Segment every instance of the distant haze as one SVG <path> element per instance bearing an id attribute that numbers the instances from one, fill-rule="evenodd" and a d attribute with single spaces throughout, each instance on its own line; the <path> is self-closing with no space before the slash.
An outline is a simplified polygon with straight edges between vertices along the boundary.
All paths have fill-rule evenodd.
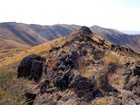
<path id="1" fill-rule="evenodd" d="M 0 0 L 1 5 L 0 6 L 0 22 L 19 22 L 31 24 L 31 23 L 36 24 L 46 25 L 59 24 L 73 24 L 90 26 L 95 25 L 101 26 L 107 28 L 112 28 L 120 30 L 133 30 L 140 31 L 140 23 L 139 18 L 140 20 L 140 13 L 139 15 L 140 9 L 140 0 Z"/>
<path id="2" fill-rule="evenodd" d="M 135 34 L 140 34 L 140 31 L 121 31 L 127 34 L 132 34 L 130 35 Z"/>

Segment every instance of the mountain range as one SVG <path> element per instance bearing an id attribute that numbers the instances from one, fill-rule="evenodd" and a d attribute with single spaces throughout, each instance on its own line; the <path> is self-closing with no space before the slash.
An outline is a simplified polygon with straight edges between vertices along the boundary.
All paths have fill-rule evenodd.
<path id="1" fill-rule="evenodd" d="M 1 58 L 12 54 L 16 52 L 14 51 L 20 51 L 32 47 L 30 46 L 35 46 L 53 39 L 68 35 L 73 32 L 79 29 L 82 26 L 76 25 L 71 25 L 63 24 L 51 25 L 53 26 L 45 25 L 27 24 L 22 23 L 10 22 L 6 22 L 4 23 L 0 23 L 0 45 L 1 49 L 0 52 L 0 56 Z M 92 32 L 97 34 L 101 36 L 114 44 L 119 45 L 126 47 L 128 47 L 138 52 L 140 52 L 140 35 L 129 35 L 114 29 L 110 29 L 101 27 L 94 25 L 95 26 L 91 26 L 90 28 Z"/>

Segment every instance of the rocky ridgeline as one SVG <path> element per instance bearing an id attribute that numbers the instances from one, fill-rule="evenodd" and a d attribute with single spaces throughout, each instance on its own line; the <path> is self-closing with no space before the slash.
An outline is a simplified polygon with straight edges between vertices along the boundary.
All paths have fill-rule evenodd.
<path id="1" fill-rule="evenodd" d="M 114 52 L 119 52 L 120 54 L 125 55 L 133 56 L 140 57 L 140 54 L 136 52 L 135 53 L 132 49 L 120 46 L 121 45 L 111 45 L 111 50 L 116 51 Z"/>
<path id="2" fill-rule="evenodd" d="M 135 105 L 140 104 L 139 100 L 140 92 L 140 67 L 135 65 L 134 63 L 126 63 L 120 67 L 116 64 L 112 63 L 105 65 L 105 61 L 103 59 L 106 50 L 115 50 L 116 47 L 112 47 L 112 49 L 107 49 L 104 45 L 97 42 L 92 39 L 92 33 L 89 28 L 83 26 L 72 40 L 67 41 L 65 44 L 60 47 L 56 47 L 52 48 L 46 58 L 44 58 L 38 55 L 33 54 L 28 56 L 23 59 L 18 68 L 18 78 L 22 77 L 27 78 L 36 82 L 37 86 L 29 90 L 25 94 L 28 99 L 29 104 L 40 105 L 96 105 L 96 99 L 106 97 L 114 97 L 108 101 L 109 105 Z M 109 81 L 113 78 L 114 73 L 120 77 L 123 77 L 124 83 L 121 88 L 116 87 Z M 119 69 L 121 72 L 118 73 Z"/>

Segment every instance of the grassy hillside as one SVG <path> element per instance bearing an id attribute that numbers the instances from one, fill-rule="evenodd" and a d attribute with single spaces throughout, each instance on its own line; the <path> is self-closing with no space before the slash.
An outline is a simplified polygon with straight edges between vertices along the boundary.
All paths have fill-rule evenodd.
<path id="1" fill-rule="evenodd" d="M 17 23 L 13 22 L 9 22 L 5 23 L 0 23 L 0 38 L 3 39 L 7 39 L 12 40 L 32 46 L 40 44 L 49 40 L 50 40 L 63 36 L 69 35 L 69 34 L 77 29 L 78 29 L 79 26 L 73 25 L 58 25 L 60 24 L 56 25 L 50 26 L 30 24 Z"/>
<path id="2" fill-rule="evenodd" d="M 30 46 L 25 44 L 20 43 L 12 40 L 2 39 L 0 39 L 0 57 L 1 59 L 9 56 L 13 56 L 13 54 L 17 53 L 26 49 L 30 48 Z"/>
<path id="3" fill-rule="evenodd" d="M 105 72 L 106 69 L 108 65 L 113 64 L 114 64 L 121 68 L 123 64 L 130 61 L 133 62 L 137 63 L 137 61 L 140 61 L 140 58 L 134 53 L 129 52 L 129 48 L 127 52 L 126 52 L 122 49 L 121 48 L 121 47 L 114 50 L 111 49 L 112 43 L 108 41 L 107 41 L 103 38 L 97 34 L 93 34 L 93 37 L 90 38 L 93 40 L 89 40 L 89 43 L 86 43 L 86 41 L 81 42 L 79 38 L 80 38 L 79 35 L 77 39 L 78 32 L 73 32 L 71 35 L 58 38 L 28 49 L 21 52 L 5 58 L 0 61 L 0 104 L 10 104 L 8 103 L 15 105 L 26 105 L 25 101 L 24 92 L 26 88 L 30 89 L 38 88 L 38 85 L 32 82 L 30 83 L 25 79 L 19 79 L 19 81 L 16 77 L 17 73 L 16 72 L 18 66 L 21 60 L 28 55 L 33 54 L 38 54 L 46 58 L 47 60 L 47 58 L 60 57 L 55 53 L 59 53 L 63 51 L 67 52 L 69 54 L 71 50 L 71 49 L 76 48 L 84 43 L 86 44 L 86 46 L 82 45 L 88 53 L 85 57 L 81 57 L 77 62 L 79 66 L 79 71 L 82 77 L 88 78 L 92 76 L 91 73 L 101 72 Z M 124 82 L 122 78 L 118 77 L 121 76 L 118 71 L 118 75 L 115 74 L 109 77 L 111 85 L 117 88 L 117 89 L 121 89 L 120 88 Z M 104 97 L 99 97 L 98 99 L 94 99 L 92 103 L 96 103 L 96 105 L 103 105 L 101 104 L 107 105 L 109 102 L 113 97 L 108 96 Z M 57 47 L 61 47 L 58 51 L 50 53 L 49 50 Z M 98 63 L 98 59 L 101 57 L 101 62 L 103 62 L 104 66 L 98 67 Z M 67 45 L 63 47 L 62 47 L 66 42 L 70 42 L 71 44 L 72 45 Z M 97 87 L 101 85 L 102 87 L 102 85 L 99 80 L 99 83 Z M 104 52 L 102 57 L 100 54 L 100 52 Z M 97 65 L 93 65 L 90 63 L 96 63 L 97 61 Z M 95 52 L 92 51 L 94 47 L 95 47 Z M 92 49 L 91 45 L 94 46 Z M 50 63 L 54 63 L 56 62 L 52 62 Z M 99 65 L 102 65 L 102 63 L 100 64 Z M 74 92 L 71 93 L 74 94 Z"/>

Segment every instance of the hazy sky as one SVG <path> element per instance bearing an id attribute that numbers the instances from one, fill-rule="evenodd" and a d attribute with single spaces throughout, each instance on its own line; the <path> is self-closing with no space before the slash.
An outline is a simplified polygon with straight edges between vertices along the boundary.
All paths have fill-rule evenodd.
<path id="1" fill-rule="evenodd" d="M 30 23 L 46 25 L 59 24 L 74 24 L 91 26 L 93 25 L 97 25 L 108 28 L 113 28 L 121 30 L 129 30 L 140 31 L 140 0 L 0 0 L 0 22 L 14 22 L 12 21 L 26 23 L 32 24 Z"/>

